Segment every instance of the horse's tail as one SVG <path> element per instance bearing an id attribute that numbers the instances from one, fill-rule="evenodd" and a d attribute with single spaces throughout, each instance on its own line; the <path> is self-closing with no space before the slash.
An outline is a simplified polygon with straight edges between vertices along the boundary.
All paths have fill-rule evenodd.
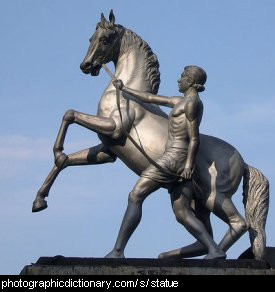
<path id="1" fill-rule="evenodd" d="M 255 259 L 264 259 L 265 255 L 266 240 L 265 227 L 269 204 L 269 183 L 266 177 L 257 169 L 248 165 L 246 165 L 245 171 L 243 177 L 243 201 L 245 208 L 245 214 L 247 222 L 250 226 L 249 231 L 249 235 L 252 249 Z"/>

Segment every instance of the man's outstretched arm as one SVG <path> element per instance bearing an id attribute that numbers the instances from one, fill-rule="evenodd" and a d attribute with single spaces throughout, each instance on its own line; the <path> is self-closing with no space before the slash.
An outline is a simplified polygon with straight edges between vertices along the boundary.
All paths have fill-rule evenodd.
<path id="1" fill-rule="evenodd" d="M 178 102 L 180 98 L 178 97 L 173 97 L 171 98 L 164 96 L 155 95 L 151 93 L 132 89 L 124 86 L 123 82 L 120 80 L 117 80 L 113 81 L 114 86 L 119 89 L 126 93 L 131 95 L 142 101 L 149 103 L 152 103 L 164 106 L 170 107 L 174 107 L 177 102 L 178 104 Z"/>

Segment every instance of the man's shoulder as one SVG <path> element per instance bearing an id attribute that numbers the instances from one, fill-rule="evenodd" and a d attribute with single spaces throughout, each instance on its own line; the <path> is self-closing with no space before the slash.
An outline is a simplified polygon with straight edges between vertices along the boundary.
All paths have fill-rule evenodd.
<path id="1" fill-rule="evenodd" d="M 200 111 L 201 106 L 202 108 L 202 103 L 200 99 L 196 96 L 192 97 L 187 100 L 185 107 L 185 113 L 187 117 L 190 121 L 194 120 L 198 115 Z"/>
<path id="2" fill-rule="evenodd" d="M 197 95 L 193 95 L 189 97 L 186 101 L 186 106 L 191 109 L 194 108 L 195 108 L 201 104 L 201 101 Z"/>

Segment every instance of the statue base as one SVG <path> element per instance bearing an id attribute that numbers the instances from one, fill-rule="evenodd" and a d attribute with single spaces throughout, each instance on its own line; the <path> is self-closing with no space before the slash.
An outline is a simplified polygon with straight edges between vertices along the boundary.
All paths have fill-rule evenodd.
<path id="1" fill-rule="evenodd" d="M 77 258 L 58 256 L 53 257 L 42 257 L 34 264 L 25 266 L 19 275 L 275 275 L 275 270 L 271 268 L 266 262 L 248 259 L 228 260 L 211 260 L 189 259 L 179 260 L 130 258 L 126 259 L 91 258 Z"/>

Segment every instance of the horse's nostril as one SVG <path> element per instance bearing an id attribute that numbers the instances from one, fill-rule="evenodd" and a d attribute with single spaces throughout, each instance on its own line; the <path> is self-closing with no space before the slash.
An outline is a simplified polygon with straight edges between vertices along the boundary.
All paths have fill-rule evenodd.
<path id="1" fill-rule="evenodd" d="M 82 62 L 80 65 L 80 69 L 81 69 L 83 73 L 87 74 L 90 73 L 91 68 L 91 64 L 87 62 Z"/>
<path id="2" fill-rule="evenodd" d="M 80 65 L 80 69 L 83 70 L 85 70 L 86 66 L 86 65 L 83 61 Z"/>

